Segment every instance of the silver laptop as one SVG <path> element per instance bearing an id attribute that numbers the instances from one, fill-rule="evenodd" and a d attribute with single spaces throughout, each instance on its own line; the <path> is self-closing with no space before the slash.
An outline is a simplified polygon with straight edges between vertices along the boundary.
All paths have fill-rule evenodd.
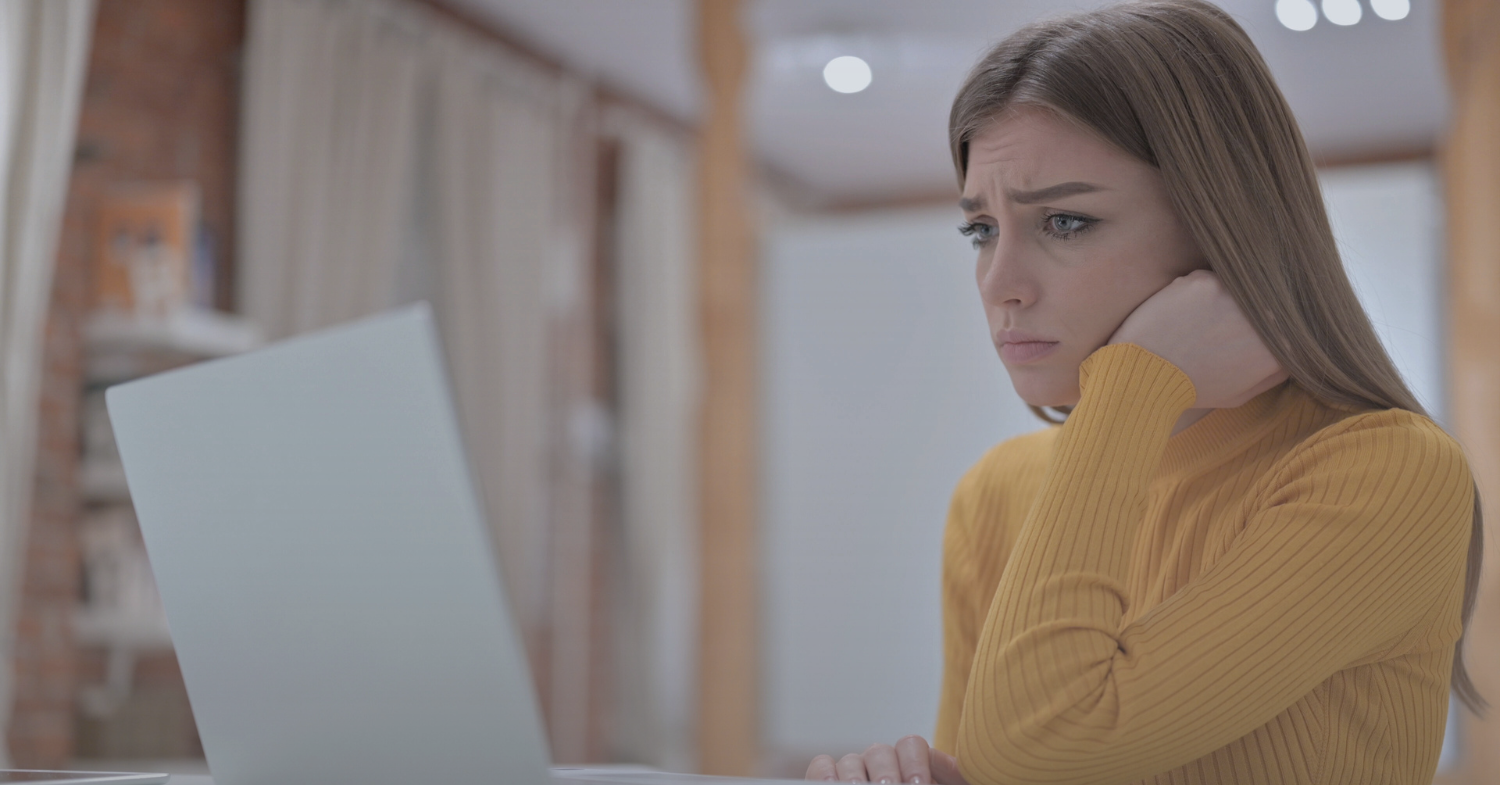
<path id="1" fill-rule="evenodd" d="M 549 769 L 549 757 L 524 656 L 505 600 L 484 517 L 470 478 L 430 311 L 422 305 L 109 389 L 107 401 L 129 485 L 215 785 L 475 783 L 540 784 L 559 778 L 581 781 L 651 782 L 717 779 L 654 774 Z"/>

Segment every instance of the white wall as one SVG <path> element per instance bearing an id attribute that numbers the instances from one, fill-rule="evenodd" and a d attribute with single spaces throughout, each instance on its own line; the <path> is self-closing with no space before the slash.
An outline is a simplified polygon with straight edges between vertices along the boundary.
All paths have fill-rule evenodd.
<path id="1" fill-rule="evenodd" d="M 1324 170 L 1320 176 L 1329 216 L 1350 278 L 1376 329 L 1406 381 L 1434 419 L 1446 426 L 1446 335 L 1443 317 L 1445 292 L 1442 202 L 1436 172 L 1428 161 Z M 1448 768 L 1459 756 L 1457 725 L 1467 718 L 1456 699 L 1452 699 L 1439 769 Z"/>
<path id="2" fill-rule="evenodd" d="M 990 343 L 974 280 L 974 252 L 955 230 L 962 216 L 954 208 L 882 212 L 785 223 L 769 231 L 763 269 L 763 398 L 764 740 L 772 755 L 855 751 L 879 739 L 891 742 L 908 733 L 932 734 L 941 662 L 939 603 L 940 541 L 948 499 L 960 475 L 986 448 L 1009 435 L 1042 427 L 1016 396 Z"/>
<path id="3" fill-rule="evenodd" d="M 956 210 L 932 208 L 779 221 L 768 232 L 763 271 L 763 393 L 764 742 L 772 759 L 860 750 L 870 743 L 933 730 L 940 673 L 939 563 L 941 534 L 948 497 L 962 471 L 995 441 L 1042 426 L 1016 397 L 989 341 L 973 278 L 974 253 L 954 229 L 961 218 Z M 1438 227 L 1440 213 L 1431 166 L 1405 164 L 1329 171 L 1323 175 L 1325 195 L 1350 274 L 1378 329 L 1419 397 L 1440 414 L 1443 394 Z"/>
<path id="4" fill-rule="evenodd" d="M 1440 422 L 1446 408 L 1444 399 L 1445 335 L 1441 317 L 1443 277 L 1441 232 L 1442 210 L 1435 171 L 1428 162 L 1414 162 L 1324 170 L 1320 177 L 1331 222 L 1349 275 L 1383 342 L 1416 395 Z"/>

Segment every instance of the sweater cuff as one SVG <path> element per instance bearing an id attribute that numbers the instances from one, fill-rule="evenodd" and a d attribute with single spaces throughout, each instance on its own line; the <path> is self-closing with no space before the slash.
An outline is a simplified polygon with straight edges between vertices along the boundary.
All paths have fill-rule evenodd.
<path id="1" fill-rule="evenodd" d="M 1169 361 L 1137 344 L 1122 343 L 1102 346 L 1083 361 L 1079 369 L 1080 402 L 1074 412 L 1104 417 L 1109 422 L 1129 423 L 1134 431 L 1168 430 L 1197 399 L 1196 389 L 1188 375 Z"/>

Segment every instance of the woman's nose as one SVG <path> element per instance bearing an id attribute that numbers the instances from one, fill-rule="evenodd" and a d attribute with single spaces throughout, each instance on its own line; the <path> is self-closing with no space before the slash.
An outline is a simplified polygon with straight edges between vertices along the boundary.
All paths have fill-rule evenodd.
<path id="1" fill-rule="evenodd" d="M 1036 300 L 1036 284 L 1026 268 L 1025 260 L 1021 252 L 1014 242 L 1007 242 L 1003 235 L 995 239 L 989 253 L 988 259 L 981 261 L 980 274 L 978 283 L 982 300 L 989 305 L 1005 305 L 1024 307 Z"/>

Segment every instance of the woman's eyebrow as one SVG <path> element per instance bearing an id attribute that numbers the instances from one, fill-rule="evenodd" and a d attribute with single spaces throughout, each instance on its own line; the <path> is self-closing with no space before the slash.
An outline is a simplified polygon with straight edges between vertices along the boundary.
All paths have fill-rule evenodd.
<path id="1" fill-rule="evenodd" d="M 1109 189 L 1094 184 L 1078 181 L 1070 181 L 1031 191 L 1019 191 L 1007 189 L 1006 193 L 1010 200 L 1022 204 L 1032 204 L 1079 194 L 1107 190 Z M 977 212 L 985 209 L 985 201 L 982 194 L 972 198 L 964 197 L 959 200 L 959 207 L 966 212 Z"/>
<path id="2" fill-rule="evenodd" d="M 1022 204 L 1032 204 L 1079 194 L 1093 192 L 1107 189 L 1090 183 L 1075 181 L 1058 184 L 1031 191 L 1023 191 L 1007 190 L 1007 195 L 1012 201 Z"/>

